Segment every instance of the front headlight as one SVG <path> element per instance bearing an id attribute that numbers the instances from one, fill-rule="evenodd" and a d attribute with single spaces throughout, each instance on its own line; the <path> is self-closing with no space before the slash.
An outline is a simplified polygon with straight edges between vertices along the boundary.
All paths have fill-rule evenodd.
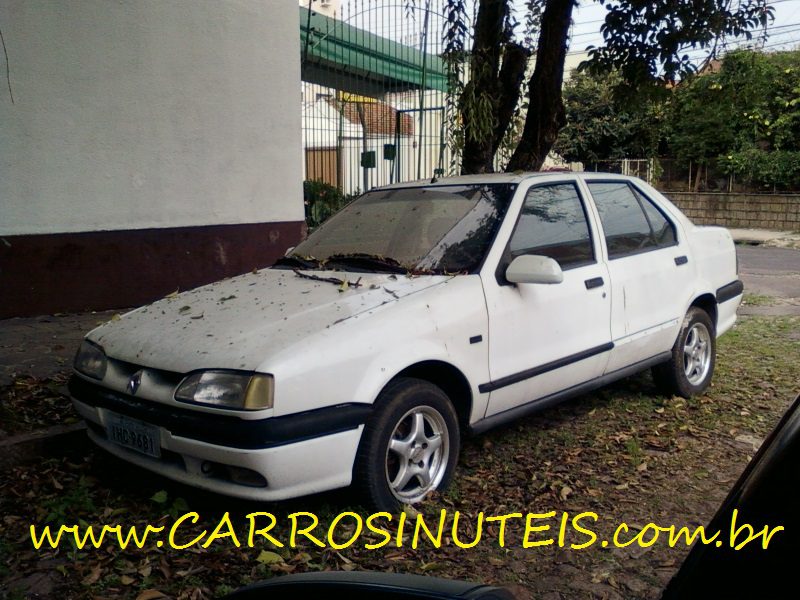
<path id="1" fill-rule="evenodd" d="M 84 340 L 78 350 L 75 357 L 74 364 L 74 368 L 79 372 L 95 379 L 102 380 L 105 374 L 107 366 L 107 360 L 103 349 L 88 340 Z"/>
<path id="2" fill-rule="evenodd" d="M 252 410 L 272 408 L 273 404 L 274 381 L 271 375 L 257 373 L 253 374 L 230 371 L 213 371 L 196 372 L 186 377 L 175 392 L 175 400 L 183 402 L 226 408 Z"/>

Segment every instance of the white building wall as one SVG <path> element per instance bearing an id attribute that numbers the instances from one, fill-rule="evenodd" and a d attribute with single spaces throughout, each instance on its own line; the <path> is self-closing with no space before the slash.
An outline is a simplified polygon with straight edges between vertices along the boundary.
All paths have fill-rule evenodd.
<path id="1" fill-rule="evenodd" d="M 14 104 L 3 81 L 0 98 L 0 235 L 175 227 L 198 225 L 295 221 L 303 220 L 300 121 L 298 106 L 299 57 L 298 12 L 294 3 L 257 0 L 114 0 L 79 0 L 68 2 L 41 0 L 2 0 L 0 16 L 9 62 Z"/>
<path id="2" fill-rule="evenodd" d="M 341 3 L 340 0 L 299 0 L 299 5 L 330 18 L 338 18 L 341 14 L 340 7 Z"/>
<path id="3" fill-rule="evenodd" d="M 384 159 L 384 145 L 396 142 L 394 136 L 373 135 L 368 137 L 366 141 L 366 147 L 362 138 L 348 138 L 342 140 L 343 171 L 342 184 L 343 192 L 347 194 L 363 193 L 375 187 L 386 185 L 392 182 L 392 161 Z M 365 149 L 375 153 L 375 167 L 365 169 L 360 166 L 362 153 Z"/>

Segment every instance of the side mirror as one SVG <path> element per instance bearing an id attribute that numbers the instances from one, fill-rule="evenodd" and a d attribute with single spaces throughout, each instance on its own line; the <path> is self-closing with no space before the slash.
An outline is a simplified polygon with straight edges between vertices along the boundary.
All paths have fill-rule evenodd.
<path id="1" fill-rule="evenodd" d="M 509 282 L 516 283 L 551 284 L 561 283 L 563 280 L 563 273 L 559 265 L 554 259 L 539 255 L 523 255 L 515 258 L 508 267 L 506 271 L 506 278 Z"/>

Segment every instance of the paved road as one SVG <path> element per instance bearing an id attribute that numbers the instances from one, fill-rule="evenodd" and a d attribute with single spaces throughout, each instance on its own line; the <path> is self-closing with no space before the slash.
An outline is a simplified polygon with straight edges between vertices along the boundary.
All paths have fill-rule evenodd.
<path id="1" fill-rule="evenodd" d="M 111 318 L 117 310 L 93 313 L 86 313 L 0 320 L 0 385 L 9 385 L 13 380 L 13 374 L 28 374 L 40 377 L 49 377 L 68 368 L 83 337 L 88 331 Z"/>
<path id="2" fill-rule="evenodd" d="M 774 297 L 773 305 L 743 306 L 740 314 L 764 314 L 775 315 L 779 314 L 800 315 L 800 250 L 794 249 L 760 246 L 737 245 L 740 276 L 745 285 L 745 294 Z"/>

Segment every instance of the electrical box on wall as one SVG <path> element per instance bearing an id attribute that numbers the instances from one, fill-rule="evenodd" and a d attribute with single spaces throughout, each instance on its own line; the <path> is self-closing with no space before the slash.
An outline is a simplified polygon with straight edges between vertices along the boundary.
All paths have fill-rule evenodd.
<path id="1" fill-rule="evenodd" d="M 366 168 L 376 168 L 376 151 L 366 151 L 361 153 L 361 167 Z"/>

